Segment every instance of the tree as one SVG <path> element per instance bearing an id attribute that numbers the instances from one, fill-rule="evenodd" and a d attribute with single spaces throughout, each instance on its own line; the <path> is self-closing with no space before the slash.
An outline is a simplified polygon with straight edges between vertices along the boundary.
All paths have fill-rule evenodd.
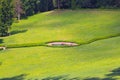
<path id="1" fill-rule="evenodd" d="M 43 12 L 48 11 L 48 0 L 41 0 L 40 3 L 40 11 Z"/>
<path id="2" fill-rule="evenodd" d="M 114 7 L 116 8 L 120 8 L 120 0 L 115 0 L 115 4 Z"/>
<path id="3" fill-rule="evenodd" d="M 60 5 L 62 9 L 67 9 L 71 7 L 71 0 L 61 0 L 61 4 L 60 2 L 61 5 Z"/>
<path id="4" fill-rule="evenodd" d="M 23 9 L 25 13 L 25 16 L 30 16 L 37 13 L 41 12 L 50 11 L 48 10 L 53 10 L 54 9 L 53 0 L 20 0 L 22 1 Z"/>
<path id="5" fill-rule="evenodd" d="M 16 16 L 19 21 L 21 17 L 21 14 L 25 13 L 24 12 L 22 8 L 22 4 L 21 0 L 14 0 L 14 7 L 15 11 L 14 9 L 15 13 L 15 18 Z"/>
<path id="6" fill-rule="evenodd" d="M 12 21 L 13 15 L 13 11 L 12 0 L 1 0 L 0 3 L 0 36 L 5 36 L 9 35 L 9 31 L 8 33 L 10 26 L 12 25 L 13 19 Z"/>
<path id="7" fill-rule="evenodd" d="M 56 0 L 57 8 L 60 9 L 61 7 L 60 6 L 61 0 Z"/>
<path id="8" fill-rule="evenodd" d="M 54 9 L 53 0 L 48 0 L 48 11 L 51 10 L 53 10 Z"/>
<path id="9" fill-rule="evenodd" d="M 35 5 L 36 0 L 20 0 L 22 1 L 23 9 L 25 14 L 25 18 L 26 16 L 30 16 L 34 14 L 35 14 L 35 7 L 37 9 Z"/>
<path id="10" fill-rule="evenodd" d="M 76 0 L 71 0 L 71 9 L 73 9 L 73 11 L 76 7 Z"/>

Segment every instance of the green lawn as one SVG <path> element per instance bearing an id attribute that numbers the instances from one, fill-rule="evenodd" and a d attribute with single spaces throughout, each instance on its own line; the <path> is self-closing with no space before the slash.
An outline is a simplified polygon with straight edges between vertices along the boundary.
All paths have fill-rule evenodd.
<path id="1" fill-rule="evenodd" d="M 3 45 L 9 46 L 15 44 L 13 45 L 30 44 L 43 44 L 47 42 L 54 41 L 69 41 L 76 42 L 80 44 L 91 40 L 94 39 L 100 38 L 107 37 L 119 34 L 120 35 L 120 15 L 120 11 L 116 11 L 102 10 L 104 11 L 98 10 L 92 10 L 94 11 L 88 10 L 84 10 L 80 11 L 63 11 L 57 12 L 59 11 L 54 11 L 38 14 L 34 16 L 28 18 L 28 19 L 20 21 L 21 22 L 17 24 L 13 24 L 12 28 L 12 32 L 15 34 L 5 38 L 4 37 L 3 43 L 4 41 Z M 20 29 L 22 30 L 19 30 Z"/>
<path id="2" fill-rule="evenodd" d="M 25 20 L 22 20 L 18 23 L 14 23 L 11 30 L 12 34 L 11 36 L 3 38 L 0 38 L 0 45 L 3 45 L 9 47 L 14 47 L 21 46 L 21 48 L 11 48 L 4 51 L 0 51 L 0 78 L 10 78 L 21 75 L 22 74 L 28 74 L 25 76 L 25 80 L 36 80 L 34 79 L 42 80 L 43 78 L 52 77 L 52 79 L 44 79 L 47 80 L 61 80 L 59 79 L 55 79 L 60 77 L 63 80 L 64 77 L 67 80 L 78 80 L 72 78 L 80 78 L 80 80 L 83 80 L 86 78 L 98 77 L 97 80 L 105 80 L 105 79 L 102 78 L 107 78 L 106 80 L 110 80 L 113 78 L 118 78 L 114 80 L 120 80 L 120 46 L 120 11 L 118 10 L 78 10 L 74 11 L 68 10 L 64 10 L 62 11 L 53 11 L 42 13 L 32 16 Z M 75 42 L 82 45 L 75 47 L 61 48 L 57 48 L 42 46 L 38 46 L 36 45 L 41 45 L 52 41 L 66 41 Z M 23 46 L 27 45 L 31 46 L 34 45 L 34 47 L 25 47 Z M 96 79 L 86 79 L 87 80 L 96 80 Z M 113 69 L 118 69 L 112 72 L 111 71 L 111 70 L 115 70 Z M 111 76 L 107 76 L 108 73 Z M 92 42 L 94 43 L 89 43 Z M 88 44 L 83 44 L 86 43 Z"/>

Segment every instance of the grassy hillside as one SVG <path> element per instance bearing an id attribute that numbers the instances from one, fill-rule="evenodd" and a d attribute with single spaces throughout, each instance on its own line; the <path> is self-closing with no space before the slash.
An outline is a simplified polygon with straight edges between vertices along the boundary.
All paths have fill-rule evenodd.
<path id="1" fill-rule="evenodd" d="M 80 43 L 78 44 L 84 43 L 88 41 L 90 41 L 94 39 L 98 39 L 112 36 L 116 35 L 120 35 L 120 29 L 119 24 L 120 26 L 120 20 L 119 15 L 120 17 L 120 11 L 110 11 L 104 10 L 106 11 L 93 10 L 95 11 L 87 10 L 84 10 L 80 11 L 54 11 L 38 14 L 34 16 L 30 17 L 26 20 L 22 20 L 20 23 L 14 24 L 13 23 L 12 30 L 12 34 L 14 34 L 10 36 L 5 38 L 4 39 L 2 44 L 7 46 L 15 44 L 19 45 L 24 44 L 43 44 L 47 42 L 54 41 L 70 41 Z"/>
<path id="2" fill-rule="evenodd" d="M 18 23 L 13 24 L 11 31 L 11 36 L 3 38 L 0 38 L 0 45 L 4 45 L 8 47 L 14 47 L 21 46 L 21 48 L 11 48 L 4 51 L 0 51 L 0 79 L 4 79 L 2 80 L 8 79 L 15 80 L 20 79 L 22 80 L 25 76 L 25 80 L 59 80 L 64 80 L 62 79 L 69 80 L 120 80 L 120 63 L 119 65 L 120 59 L 120 21 L 120 11 L 118 10 L 88 10 L 74 11 L 66 10 L 64 11 L 53 11 L 42 13 L 32 16 L 25 20 L 22 20 Z M 75 47 L 61 48 L 57 48 L 42 46 L 35 46 L 37 45 L 41 45 L 52 41 L 66 41 L 75 42 L 81 45 Z M 34 47 L 23 47 L 26 46 L 30 46 L 34 45 Z"/>

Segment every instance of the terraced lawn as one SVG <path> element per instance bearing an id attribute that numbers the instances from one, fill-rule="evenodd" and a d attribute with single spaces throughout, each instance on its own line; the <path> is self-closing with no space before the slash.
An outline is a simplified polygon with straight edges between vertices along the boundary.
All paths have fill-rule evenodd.
<path id="1" fill-rule="evenodd" d="M 60 11 L 53 11 L 42 13 L 32 16 L 25 20 L 22 20 L 18 23 L 14 23 L 12 26 L 11 32 L 11 36 L 2 38 L 0 38 L 0 45 L 8 47 L 8 49 L 4 51 L 2 49 L 0 52 L 0 80 L 55 80 L 120 80 L 120 41 L 120 11 L 118 10 L 78 10 L 74 11 L 68 10 L 64 10 Z M 46 43 L 53 41 L 66 41 L 75 42 L 79 44 L 79 46 L 73 47 L 49 47 L 45 46 Z"/>

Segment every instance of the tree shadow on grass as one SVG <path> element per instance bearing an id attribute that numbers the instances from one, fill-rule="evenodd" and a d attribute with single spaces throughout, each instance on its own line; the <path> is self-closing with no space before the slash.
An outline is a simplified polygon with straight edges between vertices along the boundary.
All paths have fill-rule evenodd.
<path id="1" fill-rule="evenodd" d="M 120 68 L 115 68 L 117 69 L 112 70 L 110 74 L 106 74 L 104 78 L 96 77 L 90 77 L 83 79 L 81 79 L 78 77 L 69 78 L 69 75 L 57 76 L 52 77 L 48 77 L 41 79 L 34 79 L 35 80 L 116 80 L 118 79 L 114 77 L 119 76 L 120 76 Z M 25 80 L 25 78 L 26 74 L 21 74 L 21 75 L 9 78 L 5 78 L 1 79 L 0 80 Z M 32 79 L 30 79 L 30 80 L 34 80 Z"/>
<path id="2" fill-rule="evenodd" d="M 60 80 L 65 78 L 67 76 L 54 76 L 56 77 L 50 77 L 44 78 L 41 80 Z"/>
<path id="3" fill-rule="evenodd" d="M 107 76 L 111 76 L 112 77 L 116 76 L 120 76 L 120 68 L 117 68 L 113 70 L 112 69 L 111 73 L 106 75 Z"/>
<path id="4" fill-rule="evenodd" d="M 0 62 L 0 67 L 2 64 L 2 62 Z"/>
<path id="5" fill-rule="evenodd" d="M 116 78 L 109 77 L 101 78 L 97 77 L 93 77 L 82 79 L 81 79 L 78 77 L 71 78 L 67 77 L 62 76 L 64 77 L 59 76 L 57 77 L 48 77 L 40 80 L 116 80 Z M 39 80 L 39 79 L 38 78 L 38 80 Z"/>
<path id="6" fill-rule="evenodd" d="M 116 78 L 108 77 L 104 78 L 101 80 L 118 80 Z"/>
<path id="7" fill-rule="evenodd" d="M 62 76 L 49 77 L 41 79 L 42 80 L 80 80 L 80 78 L 79 77 L 69 78 L 68 76 L 64 75 Z"/>
<path id="8" fill-rule="evenodd" d="M 80 80 L 80 78 L 79 77 L 75 77 L 70 79 L 68 80 Z"/>
<path id="9" fill-rule="evenodd" d="M 118 80 L 118 79 L 114 77 L 119 76 L 120 76 L 120 68 L 115 68 L 117 69 L 112 70 L 110 74 L 105 74 L 105 77 L 104 78 L 96 77 L 90 77 L 82 79 L 78 78 L 80 77 L 69 78 L 69 76 L 60 76 L 52 77 L 48 77 L 40 80 Z M 38 80 L 39 80 L 39 79 L 38 78 Z"/>
<path id="10" fill-rule="evenodd" d="M 3 39 L 0 39 L 0 44 L 3 43 Z"/>
<path id="11" fill-rule="evenodd" d="M 0 79 L 1 80 L 24 80 L 26 75 L 27 74 L 22 74 L 20 75 L 8 78 L 4 78 Z"/>
<path id="12" fill-rule="evenodd" d="M 94 77 L 90 78 L 86 78 L 83 80 L 101 80 L 101 78 L 97 77 Z"/>
<path id="13" fill-rule="evenodd" d="M 115 68 L 117 69 L 113 69 L 111 72 L 111 73 L 105 75 L 105 78 L 101 78 L 97 77 L 87 78 L 83 80 L 117 80 L 117 78 L 113 78 L 119 76 L 120 76 L 120 68 Z"/>
<path id="14" fill-rule="evenodd" d="M 16 31 L 11 31 L 10 34 L 13 35 L 21 33 L 24 33 L 28 31 L 29 30 L 14 30 Z"/>
<path id="15" fill-rule="evenodd" d="M 97 77 L 94 77 L 90 78 L 86 78 L 83 80 L 116 80 L 116 78 L 109 77 L 101 78 Z"/>

